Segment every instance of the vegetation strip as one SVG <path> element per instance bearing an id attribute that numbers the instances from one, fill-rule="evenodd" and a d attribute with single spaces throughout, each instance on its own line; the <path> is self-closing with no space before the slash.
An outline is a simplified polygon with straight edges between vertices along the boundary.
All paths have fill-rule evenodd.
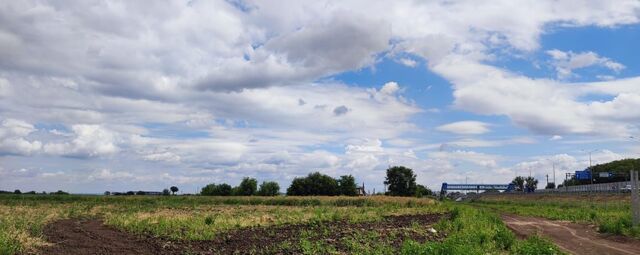
<path id="1" fill-rule="evenodd" d="M 629 199 L 629 195 L 596 195 L 592 194 L 586 195 L 561 195 L 546 194 L 542 195 L 483 195 L 480 199 L 473 202 L 473 205 L 502 212 L 527 216 L 531 216 L 540 217 L 553 220 L 567 220 L 572 222 L 596 225 L 599 232 L 619 235 L 623 235 L 635 238 L 640 238 L 640 228 L 632 226 Z"/>
<path id="2" fill-rule="evenodd" d="M 41 250 L 41 254 L 83 254 L 97 252 L 108 254 L 182 254 L 186 252 L 190 254 L 252 254 L 259 253 L 270 254 L 274 253 L 297 254 L 310 252 L 314 250 L 313 245 L 321 244 L 331 248 L 324 248 L 320 250 L 347 251 L 353 248 L 355 238 L 360 238 L 375 233 L 376 242 L 395 248 L 400 247 L 404 240 L 413 240 L 421 242 L 438 240 L 442 240 L 445 235 L 428 231 L 428 227 L 438 221 L 444 215 L 437 214 L 390 216 L 379 221 L 355 223 L 344 221 L 311 223 L 270 227 L 259 227 L 239 229 L 222 234 L 215 239 L 199 241 L 174 240 L 129 234 L 104 225 L 98 220 L 77 220 L 70 219 L 58 221 L 48 225 L 44 232 L 47 239 L 55 245 L 46 246 Z"/>

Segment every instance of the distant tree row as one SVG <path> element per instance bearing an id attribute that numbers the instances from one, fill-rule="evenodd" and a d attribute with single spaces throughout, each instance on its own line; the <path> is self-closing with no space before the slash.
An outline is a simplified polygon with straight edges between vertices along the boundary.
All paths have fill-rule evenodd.
<path id="1" fill-rule="evenodd" d="M 280 188 L 278 182 L 263 182 L 258 189 L 258 182 L 255 178 L 245 177 L 237 187 L 233 187 L 230 185 L 225 183 L 217 184 L 213 183 L 209 184 L 202 188 L 200 194 L 210 196 L 250 196 L 254 195 L 263 196 L 275 196 L 279 194 Z"/>
<path id="2" fill-rule="evenodd" d="M 39 193 L 35 191 L 21 192 L 21 190 L 17 189 L 13 191 L 14 192 L 8 191 L 0 190 L 0 194 L 40 194 L 44 195 L 48 194 L 53 195 L 68 195 L 69 193 L 59 190 L 55 192 L 51 192 L 47 193 L 48 192 L 43 191 L 40 193 Z"/>
<path id="3" fill-rule="evenodd" d="M 179 191 L 179 188 L 176 186 L 172 186 L 169 188 L 164 188 L 162 192 L 152 191 L 136 191 L 118 192 L 114 192 L 106 191 L 105 190 L 104 195 L 109 196 L 109 195 L 120 196 L 127 195 L 125 196 L 134 195 L 159 195 L 168 196 L 172 194 L 175 195 L 175 193 Z"/>
<path id="4" fill-rule="evenodd" d="M 350 175 L 344 175 L 337 179 L 335 179 L 327 175 L 322 174 L 318 172 L 314 172 L 305 177 L 295 177 L 287 191 L 287 195 L 296 196 L 333 196 L 338 195 L 353 196 L 357 196 L 357 188 L 354 177 Z"/>

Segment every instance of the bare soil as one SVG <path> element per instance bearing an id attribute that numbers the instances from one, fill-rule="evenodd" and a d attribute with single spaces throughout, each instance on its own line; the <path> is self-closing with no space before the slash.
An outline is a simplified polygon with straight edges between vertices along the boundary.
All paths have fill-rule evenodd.
<path id="1" fill-rule="evenodd" d="M 43 254 L 257 254 L 301 254 L 299 244 L 302 233 L 318 233 L 307 238 L 313 241 L 318 241 L 334 246 L 336 250 L 346 252 L 348 248 L 341 240 L 352 236 L 356 233 L 371 232 L 379 233 L 380 241 L 396 247 L 400 246 L 404 240 L 429 241 L 441 241 L 446 235 L 442 233 L 433 234 L 427 231 L 416 231 L 415 226 L 420 226 L 423 230 L 446 215 L 440 214 L 424 214 L 420 215 L 390 216 L 380 221 L 371 222 L 351 223 L 344 221 L 264 227 L 246 228 L 223 233 L 214 240 L 196 241 L 172 240 L 128 233 L 103 224 L 100 219 L 71 219 L 56 221 L 46 226 L 44 230 L 44 236 L 52 245 L 43 247 L 38 253 Z"/>
<path id="2" fill-rule="evenodd" d="M 514 233 L 520 237 L 527 237 L 535 234 L 548 238 L 564 251 L 571 254 L 600 255 L 615 254 L 632 255 L 636 255 L 640 254 L 640 240 L 619 236 L 609 235 L 598 233 L 595 227 L 586 225 L 562 221 L 554 221 L 540 218 L 523 216 L 508 214 L 503 214 L 502 218 L 504 222 Z"/>

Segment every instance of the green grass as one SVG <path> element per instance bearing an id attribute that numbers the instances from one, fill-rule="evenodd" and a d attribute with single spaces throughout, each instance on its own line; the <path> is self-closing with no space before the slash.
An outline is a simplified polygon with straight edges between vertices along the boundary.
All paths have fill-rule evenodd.
<path id="1" fill-rule="evenodd" d="M 402 248 L 401 254 L 413 255 L 424 254 L 509 254 L 537 254 L 536 251 L 546 251 L 540 254 L 563 254 L 556 246 L 549 242 L 538 237 L 534 237 L 524 240 L 518 240 L 510 230 L 508 230 L 504 224 L 496 214 L 490 211 L 470 207 L 463 205 L 453 205 L 452 215 L 450 220 L 443 220 L 438 223 L 435 228 L 448 233 L 448 237 L 442 242 L 429 242 L 421 244 L 411 241 L 406 241 Z"/>
<path id="2" fill-rule="evenodd" d="M 334 254 L 345 250 L 349 254 L 535 254 L 542 251 L 557 255 L 557 248 L 545 240 L 536 237 L 525 240 L 517 240 L 492 211 L 451 203 L 442 203 L 427 199 L 379 197 L 356 198 L 340 197 L 191 197 L 174 196 L 168 197 L 132 197 L 13 195 L 1 195 L 0 200 L 0 254 L 30 253 L 43 244 L 42 229 L 49 222 L 64 218 L 97 217 L 104 219 L 106 223 L 128 231 L 172 239 L 203 240 L 214 238 L 220 233 L 236 228 L 303 223 L 321 227 L 316 231 L 305 233 L 297 241 L 278 244 L 274 249 L 278 251 L 295 251 L 307 254 Z M 383 236 L 374 231 L 356 230 L 351 234 L 339 240 L 327 240 L 321 236 L 331 236 L 330 230 L 321 228 L 325 222 L 344 220 L 351 222 L 376 221 L 388 215 L 450 212 L 451 218 L 443 219 L 433 226 L 440 235 L 447 233 L 445 241 L 423 243 L 408 239 L 399 247 L 390 241 L 410 233 L 425 233 L 428 226 L 412 225 L 407 228 L 393 230 Z"/>
<path id="3" fill-rule="evenodd" d="M 13 254 L 33 251 L 37 247 L 45 243 L 42 236 L 42 229 L 49 222 L 63 218 L 96 217 L 104 219 L 106 223 L 129 231 L 176 239 L 199 240 L 214 238 L 217 234 L 234 228 L 298 223 L 331 221 L 345 219 L 353 222 L 381 219 L 384 215 L 397 214 L 409 214 L 431 212 L 441 212 L 446 209 L 440 204 L 429 199 L 375 197 L 212 197 L 190 196 L 125 196 L 35 195 L 0 195 L 0 254 Z"/>
<path id="4" fill-rule="evenodd" d="M 519 199 L 506 200 L 506 198 L 494 197 L 489 197 L 473 202 L 473 205 L 483 208 L 527 216 L 532 216 L 545 218 L 553 220 L 566 220 L 579 223 L 592 224 L 598 226 L 600 232 L 628 236 L 636 238 L 640 238 L 640 228 L 631 226 L 631 211 L 629 201 L 612 199 L 608 200 L 572 200 L 561 197 L 557 199 L 548 196 L 540 197 L 531 196 L 529 200 Z"/>

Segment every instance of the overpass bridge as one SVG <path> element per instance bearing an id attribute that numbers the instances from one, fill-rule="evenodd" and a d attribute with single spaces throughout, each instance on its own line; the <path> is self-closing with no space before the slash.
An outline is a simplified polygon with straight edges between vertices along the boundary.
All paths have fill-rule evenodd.
<path id="1" fill-rule="evenodd" d="M 511 191 L 515 190 L 515 184 L 453 184 L 443 183 L 440 194 L 440 198 L 443 199 L 446 194 L 447 190 L 466 191 L 476 191 L 478 194 L 482 189 L 482 191 L 489 190 L 496 190 Z"/>

